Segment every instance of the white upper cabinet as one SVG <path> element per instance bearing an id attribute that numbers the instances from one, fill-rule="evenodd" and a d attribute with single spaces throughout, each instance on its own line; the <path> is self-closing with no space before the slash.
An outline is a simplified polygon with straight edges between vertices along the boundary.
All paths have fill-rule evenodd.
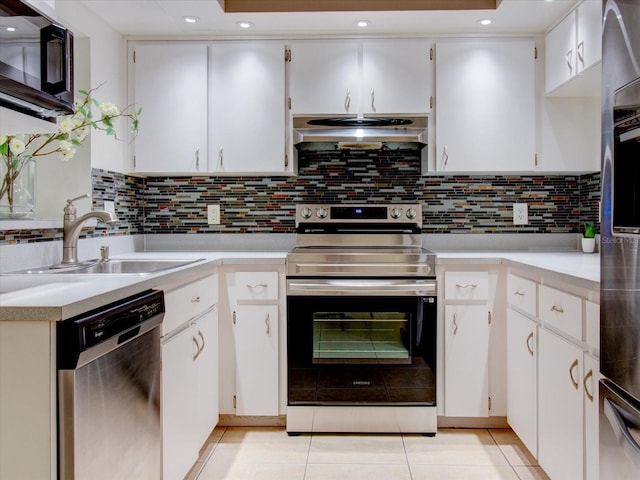
<path id="1" fill-rule="evenodd" d="M 431 83 L 432 85 L 431 72 L 430 47 L 426 40 L 417 40 L 400 39 L 396 40 L 368 40 L 363 42 L 363 53 L 362 57 L 363 73 L 362 113 L 427 113 L 430 109 Z"/>
<path id="2" fill-rule="evenodd" d="M 297 41 L 291 45 L 290 86 L 291 109 L 294 114 L 350 114 L 358 113 L 358 97 L 360 93 L 358 65 L 358 42 L 354 40 L 315 40 L 313 41 Z"/>
<path id="3" fill-rule="evenodd" d="M 436 93 L 436 136 L 435 173 L 448 172 L 506 172 L 535 170 L 536 137 L 535 80 L 535 53 L 534 42 L 529 40 L 499 40 L 483 41 L 478 39 L 438 43 L 436 47 L 435 83 Z"/>
<path id="4" fill-rule="evenodd" d="M 602 3 L 598 0 L 585 0 L 545 36 L 545 88 L 547 94 L 562 96 L 587 96 L 600 94 L 600 69 L 592 67 L 599 66 L 601 61 L 602 11 Z M 591 69 L 595 70 L 587 75 L 583 75 Z"/>
<path id="5" fill-rule="evenodd" d="M 284 42 L 233 42 L 220 42 L 212 44 L 211 79 L 211 141 L 212 149 L 209 167 L 210 172 L 282 172 L 286 170 L 285 159 L 285 91 Z"/>
<path id="6" fill-rule="evenodd" d="M 292 57 L 290 71 L 290 85 L 291 109 L 293 114 L 346 114 L 425 113 L 430 110 L 431 80 L 429 42 L 421 39 L 386 39 L 382 40 L 328 40 L 296 41 L 291 44 Z"/>
<path id="7" fill-rule="evenodd" d="M 170 43 L 136 44 L 129 58 L 133 61 L 132 98 L 137 108 L 142 106 L 141 126 L 132 146 L 132 172 L 198 172 L 206 170 L 206 158 L 208 147 L 208 111 L 207 102 L 208 80 L 208 48 L 207 44 L 181 43 Z"/>
<path id="8" fill-rule="evenodd" d="M 214 42 L 140 42 L 135 45 L 131 94 L 135 104 L 142 107 L 141 127 L 133 147 L 132 170 L 138 173 L 185 173 L 198 174 L 247 173 L 262 174 L 292 172 L 285 156 L 285 87 L 284 42 L 221 41 Z"/>

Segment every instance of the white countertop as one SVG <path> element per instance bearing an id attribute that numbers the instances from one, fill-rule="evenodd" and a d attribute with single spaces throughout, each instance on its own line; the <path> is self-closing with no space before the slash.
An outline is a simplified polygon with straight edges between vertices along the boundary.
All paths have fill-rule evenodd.
<path id="1" fill-rule="evenodd" d="M 222 252 L 140 252 L 118 255 L 112 258 L 163 259 L 204 259 L 186 266 L 146 275 L 132 274 L 0 274 L 0 321 L 25 320 L 36 320 L 55 321 L 68 318 L 149 289 L 203 275 L 213 271 L 217 265 L 260 264 L 285 264 L 286 252 L 269 252 L 249 251 L 243 252 L 226 251 Z M 457 252 L 437 251 L 439 264 L 504 264 L 519 267 L 532 267 L 557 276 L 567 281 L 578 282 L 589 288 L 598 289 L 600 269 L 599 255 L 574 252 Z"/>
<path id="2" fill-rule="evenodd" d="M 185 266 L 149 274 L 0 274 L 0 321 L 23 320 L 38 320 L 55 321 L 68 318 L 149 289 L 203 275 L 213 271 L 216 266 L 224 264 L 284 264 L 286 252 L 138 252 L 114 256 L 114 259 L 133 258 L 131 259 L 202 260 Z"/>

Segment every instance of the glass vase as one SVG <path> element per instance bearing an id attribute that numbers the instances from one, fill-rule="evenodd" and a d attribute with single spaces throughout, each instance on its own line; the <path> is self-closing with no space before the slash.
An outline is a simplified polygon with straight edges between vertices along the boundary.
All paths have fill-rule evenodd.
<path id="1" fill-rule="evenodd" d="M 24 160 L 19 173 L 12 181 L 8 181 L 8 162 L 3 158 L 0 164 L 0 181 L 4 182 L 7 178 L 7 183 L 6 188 L 3 188 L 2 197 L 0 197 L 0 219 L 30 219 L 34 218 L 35 198 L 35 187 L 36 165 L 33 159 Z"/>

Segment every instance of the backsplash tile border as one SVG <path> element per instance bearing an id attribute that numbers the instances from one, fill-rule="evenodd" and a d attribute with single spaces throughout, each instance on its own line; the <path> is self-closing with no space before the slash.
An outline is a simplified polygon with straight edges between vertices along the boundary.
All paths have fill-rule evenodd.
<path id="1" fill-rule="evenodd" d="M 299 176 L 245 176 L 139 177 L 97 169 L 92 170 L 93 208 L 103 208 L 105 199 L 114 201 L 121 223 L 113 229 L 99 223 L 95 228 L 83 230 L 82 237 L 119 235 L 185 233 L 293 233 L 295 204 L 340 202 L 349 203 L 402 202 L 423 204 L 423 233 L 461 234 L 466 233 L 579 233 L 583 221 L 598 223 L 598 213 L 600 176 L 599 172 L 581 175 L 420 175 L 420 160 L 415 152 L 405 151 L 378 152 L 354 151 L 345 153 L 325 152 L 305 152 L 299 159 Z M 0 230 L 0 244 L 27 243 L 62 239 L 61 229 Z M 512 226 L 511 205 L 517 202 L 526 202 L 529 206 L 529 225 Z M 221 204 L 222 225 L 208 225 L 206 219 L 206 204 Z"/>

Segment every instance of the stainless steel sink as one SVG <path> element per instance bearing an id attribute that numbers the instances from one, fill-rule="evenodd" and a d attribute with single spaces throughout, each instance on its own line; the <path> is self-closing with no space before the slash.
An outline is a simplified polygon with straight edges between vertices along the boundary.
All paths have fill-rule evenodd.
<path id="1" fill-rule="evenodd" d="M 197 259 L 177 259 L 173 260 L 163 259 L 113 259 L 106 261 L 100 261 L 96 260 L 83 263 L 77 266 L 58 268 L 59 266 L 31 269 L 9 273 L 44 274 L 135 274 L 142 275 L 154 273 L 165 270 L 185 266 L 203 260 L 201 257 Z"/>

